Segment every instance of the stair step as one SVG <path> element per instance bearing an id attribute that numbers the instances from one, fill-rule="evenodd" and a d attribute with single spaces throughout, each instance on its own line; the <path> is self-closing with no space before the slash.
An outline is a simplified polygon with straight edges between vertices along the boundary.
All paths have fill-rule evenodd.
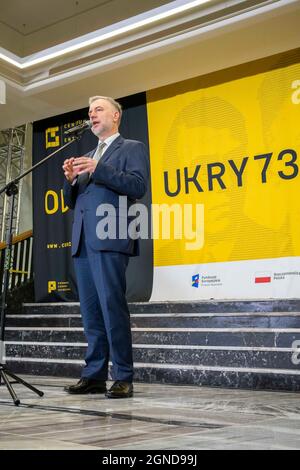
<path id="1" fill-rule="evenodd" d="M 179 346 L 166 347 L 168 346 L 146 345 L 141 344 L 133 346 L 134 361 L 161 364 L 171 364 L 175 363 L 180 365 L 223 366 L 261 368 L 278 368 L 282 369 L 299 370 L 299 366 L 297 361 L 293 361 L 295 350 L 292 348 L 243 348 L 221 347 Z M 28 343 L 6 342 L 6 357 L 23 358 L 81 359 L 85 356 L 86 350 L 86 343 Z"/>
<path id="2" fill-rule="evenodd" d="M 185 327 L 188 321 L 189 328 L 197 327 L 206 328 L 230 327 L 241 327 L 245 326 L 250 327 L 280 328 L 281 326 L 285 328 L 297 328 L 300 324 L 300 312 L 286 312 L 256 313 L 248 312 L 246 313 L 218 313 L 214 314 L 210 313 L 193 313 L 151 314 L 131 314 L 131 324 L 133 328 L 170 327 Z M 41 327 L 45 326 L 50 327 L 82 327 L 81 314 L 17 314 L 15 315 L 7 315 L 6 322 L 7 326 L 13 325 L 23 327 L 32 327 L 36 326 Z"/>
<path id="3" fill-rule="evenodd" d="M 287 329 L 253 328 L 217 328 L 213 329 L 185 328 L 159 328 L 145 329 L 132 328 L 133 343 L 146 344 L 194 345 L 227 346 L 272 347 L 291 348 L 294 341 L 300 341 L 300 328 Z M 80 343 L 85 342 L 83 327 L 19 327 L 7 327 L 5 334 L 6 341 L 62 342 Z"/>
<path id="4" fill-rule="evenodd" d="M 279 369 L 265 369 L 241 368 L 210 366 L 198 366 L 171 364 L 168 365 L 162 364 L 135 363 L 135 369 L 134 380 L 138 382 L 183 385 L 196 385 L 203 386 L 247 389 L 289 391 L 297 392 L 300 391 L 300 371 L 287 371 Z M 7 365 L 17 374 L 44 375 L 63 377 L 72 377 L 77 379 L 80 375 L 84 361 L 64 360 L 33 360 L 25 359 L 24 361 L 16 359 L 7 361 Z"/>
<path id="5" fill-rule="evenodd" d="M 137 302 L 129 303 L 129 308 L 131 313 L 182 313 L 186 312 L 199 313 L 215 313 L 238 312 L 300 312 L 300 299 L 272 299 L 268 300 L 258 299 L 253 300 L 217 300 L 190 302 Z M 65 313 L 70 314 L 75 313 L 80 313 L 80 306 L 79 302 L 60 303 L 24 303 L 22 313 L 29 313 L 50 314 Z"/>

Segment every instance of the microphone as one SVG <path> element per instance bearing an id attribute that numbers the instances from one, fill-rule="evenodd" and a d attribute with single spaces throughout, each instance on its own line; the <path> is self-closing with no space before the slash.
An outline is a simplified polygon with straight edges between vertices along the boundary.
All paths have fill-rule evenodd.
<path id="1" fill-rule="evenodd" d="M 93 124 L 92 123 L 90 120 L 86 120 L 88 121 L 85 121 L 81 124 L 73 127 L 65 131 L 65 135 L 68 135 L 76 133 L 81 133 L 91 128 Z"/>

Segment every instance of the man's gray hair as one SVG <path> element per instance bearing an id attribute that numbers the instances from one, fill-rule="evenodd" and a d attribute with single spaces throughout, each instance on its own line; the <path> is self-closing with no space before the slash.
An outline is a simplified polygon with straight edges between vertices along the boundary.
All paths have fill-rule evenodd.
<path id="1" fill-rule="evenodd" d="M 119 119 L 119 123 L 121 121 L 122 113 L 122 107 L 120 103 L 115 100 L 111 97 L 103 96 L 93 96 L 89 98 L 89 105 L 91 105 L 91 103 L 99 99 L 102 99 L 107 101 L 111 104 L 112 104 L 114 108 L 118 111 L 120 115 Z"/>

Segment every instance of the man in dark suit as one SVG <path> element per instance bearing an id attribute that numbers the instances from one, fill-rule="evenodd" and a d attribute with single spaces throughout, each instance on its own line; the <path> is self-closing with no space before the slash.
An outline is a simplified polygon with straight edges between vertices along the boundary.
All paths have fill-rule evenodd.
<path id="1" fill-rule="evenodd" d="M 63 167 L 66 180 L 64 184 L 64 194 L 65 200 L 70 209 L 74 209 L 74 220 L 72 234 L 72 252 L 77 280 L 84 330 L 88 346 L 81 378 L 77 384 L 65 387 L 65 391 L 72 394 L 95 393 L 105 393 L 108 398 L 126 398 L 133 396 L 133 369 L 132 346 L 129 311 L 125 296 L 126 286 L 125 271 L 130 257 L 138 254 L 138 238 L 129 235 L 128 229 L 134 222 L 133 217 L 127 217 L 127 210 L 139 199 L 143 197 L 146 191 L 149 170 L 147 152 L 143 143 L 137 141 L 124 139 L 118 131 L 122 113 L 120 104 L 109 97 L 93 96 L 89 101 L 89 115 L 92 125 L 92 131 L 99 139 L 98 147 L 85 156 L 65 160 Z M 112 362 L 114 383 L 110 389 L 106 390 L 109 356 Z"/>

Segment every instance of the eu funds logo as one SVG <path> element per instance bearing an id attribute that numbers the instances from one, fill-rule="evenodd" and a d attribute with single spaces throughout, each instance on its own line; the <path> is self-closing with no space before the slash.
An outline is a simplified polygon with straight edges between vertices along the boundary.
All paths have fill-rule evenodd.
<path id="1" fill-rule="evenodd" d="M 199 286 L 199 284 L 200 274 L 196 274 L 192 276 L 192 287 L 198 288 Z"/>

